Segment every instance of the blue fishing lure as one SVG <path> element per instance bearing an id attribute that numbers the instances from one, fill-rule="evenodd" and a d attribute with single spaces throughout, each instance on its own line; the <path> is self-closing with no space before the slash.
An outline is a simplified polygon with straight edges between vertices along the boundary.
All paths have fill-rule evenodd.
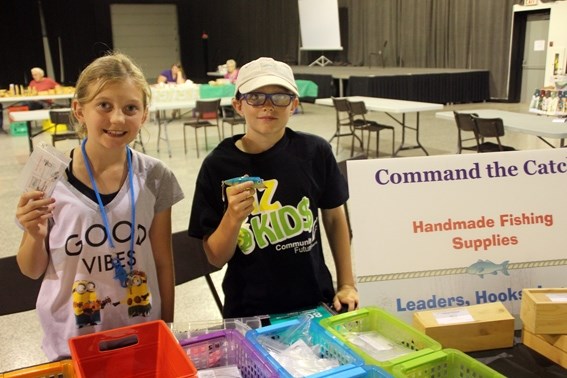
<path id="1" fill-rule="evenodd" d="M 237 177 L 226 180 L 223 181 L 223 184 L 229 186 L 240 184 L 246 182 L 252 181 L 254 184 L 253 188 L 265 188 L 264 180 L 259 177 L 249 176 L 240 176 L 242 177 Z"/>

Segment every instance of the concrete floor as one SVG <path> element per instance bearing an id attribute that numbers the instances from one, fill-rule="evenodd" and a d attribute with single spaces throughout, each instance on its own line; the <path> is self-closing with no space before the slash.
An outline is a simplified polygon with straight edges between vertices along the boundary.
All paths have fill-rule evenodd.
<path id="1" fill-rule="evenodd" d="M 185 199 L 173 207 L 173 231 L 181 231 L 187 227 L 196 176 L 204 156 L 204 137 L 200 130 L 201 157 L 197 159 L 192 130 L 188 133 L 188 153 L 184 154 L 183 145 L 182 120 L 175 120 L 168 127 L 172 150 L 172 157 L 168 157 L 166 145 L 162 142 L 159 154 L 157 150 L 157 125 L 149 120 L 142 134 L 147 154 L 160 158 L 174 171 L 184 190 Z M 14 217 L 19 191 L 15 183 L 29 155 L 26 138 L 0 133 L 0 140 L 0 197 L 0 239 L 4 247 L 0 251 L 0 257 L 16 255 L 22 232 L 15 224 Z M 34 310 L 0 317 L 0 373 L 46 362 L 45 356 L 40 348 L 42 333 Z M 200 278 L 177 287 L 175 321 L 180 324 L 193 321 L 220 319 L 220 315 L 204 279 Z M 421 141 L 431 155 L 455 154 L 457 133 L 454 122 L 435 118 L 435 112 L 423 112 L 421 116 Z M 293 115 L 288 126 L 293 129 L 314 133 L 328 139 L 335 133 L 335 113 L 334 108 L 311 104 L 304 104 L 304 113 Z M 533 136 L 508 132 L 502 142 L 520 149 L 550 148 Z M 444 110 L 460 110 L 484 108 L 500 109 L 527 113 L 528 104 L 479 103 L 446 106 Z M 391 149 L 391 133 L 386 132 L 381 135 L 380 158 L 389 158 Z M 350 157 L 350 139 L 342 137 L 336 159 L 340 160 Z M 394 124 L 385 114 L 370 113 L 367 118 L 390 124 Z M 57 143 L 59 149 L 67 151 L 76 145 L 72 140 Z M 419 150 L 402 151 L 399 158 L 406 156 L 422 156 L 423 152 Z M 220 284 L 224 270 L 212 275 L 220 293 Z M 211 128 L 208 142 L 212 145 L 219 141 Z M 35 138 L 37 142 L 44 140 L 50 143 L 50 134 L 43 134 Z M 396 144 L 401 136 L 401 128 L 396 126 Z M 407 118 L 410 123 L 416 119 L 411 113 Z M 8 123 L 5 119 L 4 128 L 8 129 Z M 414 134 L 410 132 L 408 138 L 413 138 Z M 336 139 L 332 149 L 336 151 Z M 225 132 L 231 133 L 228 126 Z M 374 156 L 372 149 L 369 155 Z"/>

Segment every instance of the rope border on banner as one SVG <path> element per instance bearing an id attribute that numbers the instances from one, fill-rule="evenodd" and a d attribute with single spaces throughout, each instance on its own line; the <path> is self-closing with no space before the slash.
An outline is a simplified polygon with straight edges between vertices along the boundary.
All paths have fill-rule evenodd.
<path id="1" fill-rule="evenodd" d="M 357 283 L 363 283 L 383 281 L 409 279 L 430 277 L 452 275 L 463 274 L 480 275 L 476 273 L 469 273 L 468 271 L 469 267 L 464 267 L 460 268 L 443 269 L 408 272 L 404 272 L 387 274 L 363 276 L 357 278 Z M 533 268 L 547 267 L 567 265 L 567 259 L 558 259 L 556 260 L 548 260 L 529 262 L 509 263 L 506 269 L 511 270 Z M 499 272 L 495 272 L 491 273 L 485 273 L 486 275 L 491 274 L 496 274 Z"/>

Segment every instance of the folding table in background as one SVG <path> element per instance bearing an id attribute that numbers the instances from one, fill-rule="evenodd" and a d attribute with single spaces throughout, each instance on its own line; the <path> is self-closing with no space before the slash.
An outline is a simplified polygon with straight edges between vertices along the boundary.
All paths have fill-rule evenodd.
<path id="1" fill-rule="evenodd" d="M 444 109 L 442 104 L 402 100 L 360 96 L 348 96 L 344 98 L 350 101 L 363 101 L 369 111 L 383 112 L 387 115 L 402 127 L 402 138 L 401 143 L 393 155 L 396 156 L 400 151 L 414 149 L 421 149 L 426 155 L 430 155 L 419 140 L 420 126 L 420 112 Z M 406 144 L 406 130 L 411 130 L 415 131 L 415 144 Z M 315 100 L 315 104 L 333 106 L 332 98 L 324 98 Z M 415 125 L 409 125 L 406 120 L 406 113 L 415 113 Z"/>

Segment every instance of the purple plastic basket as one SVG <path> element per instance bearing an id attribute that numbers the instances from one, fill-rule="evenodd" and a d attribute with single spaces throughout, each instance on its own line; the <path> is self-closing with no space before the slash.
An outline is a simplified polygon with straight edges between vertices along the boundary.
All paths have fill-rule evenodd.
<path id="1" fill-rule="evenodd" d="M 236 365 L 244 378 L 265 378 L 278 377 L 277 371 L 250 343 L 241 333 L 233 329 L 226 329 L 193 337 L 179 341 L 182 347 L 198 370 L 232 365 Z"/>

